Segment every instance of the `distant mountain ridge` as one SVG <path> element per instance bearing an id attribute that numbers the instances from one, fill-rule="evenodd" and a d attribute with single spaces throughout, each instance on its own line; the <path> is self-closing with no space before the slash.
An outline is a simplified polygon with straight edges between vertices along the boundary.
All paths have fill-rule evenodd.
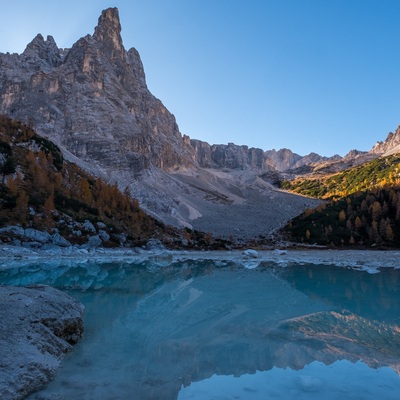
<path id="1" fill-rule="evenodd" d="M 387 156 L 396 153 L 400 153 L 400 124 L 394 133 L 390 131 L 385 141 L 381 141 L 377 142 L 373 148 L 371 149 L 370 153 L 374 154 Z"/>
<path id="2" fill-rule="evenodd" d="M 111 183 L 116 182 L 122 188 L 128 187 L 132 194 L 149 213 L 166 223 L 209 231 L 219 235 L 244 235 L 243 218 L 249 219 L 248 235 L 262 235 L 273 230 L 308 206 L 308 200 L 277 192 L 270 183 L 276 181 L 283 172 L 294 175 L 317 170 L 342 168 L 353 160 L 334 156 L 329 158 L 313 153 L 303 157 L 287 149 L 265 150 L 232 144 L 211 144 L 180 134 L 176 119 L 147 88 L 143 65 L 136 49 L 125 50 L 122 40 L 118 9 L 110 8 L 103 11 L 92 34 L 81 38 L 69 49 L 59 49 L 51 35 L 45 39 L 39 33 L 21 54 L 0 54 L 0 113 L 34 127 L 39 134 L 55 142 L 61 149 L 65 158 L 76 163 L 95 175 Z M 359 154 L 355 157 L 361 161 L 363 157 L 377 157 L 383 149 L 383 145 L 367 155 Z M 265 220 L 249 215 L 248 209 L 257 209 Z M 254 223 L 249 222 L 254 217 Z"/>

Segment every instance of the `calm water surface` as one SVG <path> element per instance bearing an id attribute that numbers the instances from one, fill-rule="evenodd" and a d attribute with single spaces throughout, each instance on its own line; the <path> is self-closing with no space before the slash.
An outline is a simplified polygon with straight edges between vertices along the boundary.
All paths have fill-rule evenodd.
<path id="1" fill-rule="evenodd" d="M 85 305 L 85 333 L 82 340 L 64 360 L 56 378 L 47 388 L 29 397 L 30 400 L 71 399 L 93 400 L 128 399 L 400 399 L 400 270 L 382 269 L 377 275 L 346 268 L 311 265 L 294 265 L 283 268 L 271 263 L 261 263 L 257 268 L 247 269 L 239 262 L 206 261 L 202 260 L 160 264 L 150 261 L 138 263 L 116 262 L 40 262 L 0 267 L 0 282 L 9 285 L 47 284 L 67 292 Z"/>

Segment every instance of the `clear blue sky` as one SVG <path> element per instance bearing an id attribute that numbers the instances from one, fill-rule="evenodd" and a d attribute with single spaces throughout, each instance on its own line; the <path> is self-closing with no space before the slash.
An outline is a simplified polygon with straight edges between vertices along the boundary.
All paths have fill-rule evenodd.
<path id="1" fill-rule="evenodd" d="M 379 140 L 384 140 L 389 131 L 395 131 L 400 121 L 400 0 L 78 0 L 19 0 L 9 1 L 1 0 L 0 52 L 21 52 L 37 33 L 53 36 L 60 47 L 69 47 L 82 36 L 92 33 L 102 9 L 115 6 L 119 8 L 122 27 L 122 38 L 126 48 L 135 47 L 141 54 L 149 88 L 175 116 L 182 133 L 212 143 L 236 143 L 267 149 L 287 147 L 302 155 L 313 151 L 328 156 L 337 153 L 343 155 L 353 148 L 368 150 Z"/>

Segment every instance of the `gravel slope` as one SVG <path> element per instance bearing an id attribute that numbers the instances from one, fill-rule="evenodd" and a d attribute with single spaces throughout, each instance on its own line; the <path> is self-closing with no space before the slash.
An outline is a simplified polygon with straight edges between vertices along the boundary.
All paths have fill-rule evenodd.
<path id="1" fill-rule="evenodd" d="M 150 171 L 138 181 L 131 185 L 132 194 L 138 198 L 142 207 L 151 214 L 166 223 L 176 226 L 186 226 L 193 229 L 211 233 L 216 237 L 232 237 L 238 240 L 247 240 L 261 235 L 266 237 L 308 208 L 317 206 L 321 201 L 284 192 L 276 189 L 272 185 L 258 177 L 254 170 L 228 170 L 194 169 L 190 170 L 167 173 L 157 170 Z"/>

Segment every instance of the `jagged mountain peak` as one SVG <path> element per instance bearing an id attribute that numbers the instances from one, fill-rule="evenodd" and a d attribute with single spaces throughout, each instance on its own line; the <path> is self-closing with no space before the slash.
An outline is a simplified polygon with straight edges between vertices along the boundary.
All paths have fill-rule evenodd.
<path id="1" fill-rule="evenodd" d="M 400 152 L 400 125 L 399 125 L 394 133 L 393 132 L 389 132 L 385 141 L 378 141 L 370 151 L 369 153 L 381 155 L 389 155 L 395 153 Z"/>
<path id="2" fill-rule="evenodd" d="M 54 39 L 51 35 L 47 35 L 46 41 L 43 36 L 43 35 L 39 33 L 35 37 L 26 47 L 24 53 L 28 52 L 31 50 L 37 50 L 43 47 L 55 49 L 59 50 Z"/>
<path id="3" fill-rule="evenodd" d="M 98 20 L 98 26 L 94 29 L 101 29 L 101 28 L 113 26 L 119 32 L 121 31 L 121 27 L 118 8 L 116 7 L 111 7 L 102 11 L 102 12 Z"/>
<path id="4" fill-rule="evenodd" d="M 40 60 L 41 65 L 42 69 L 55 67 L 61 65 L 62 58 L 60 54 L 60 50 L 57 45 L 53 37 L 48 35 L 46 41 L 43 36 L 39 33 L 26 47 L 23 53 L 23 55 L 29 58 L 34 59 Z"/>
<path id="5" fill-rule="evenodd" d="M 363 155 L 367 153 L 368 152 L 357 150 L 358 149 L 353 149 L 349 151 L 343 158 L 345 160 L 351 159 L 355 159 L 355 158 Z"/>
<path id="6" fill-rule="evenodd" d="M 119 16 L 119 12 L 117 8 L 107 8 L 109 9 L 103 10 L 98 20 L 98 24 L 95 28 L 93 38 L 97 41 L 103 43 L 105 48 L 109 48 L 108 49 L 110 53 L 109 56 L 113 56 L 114 50 L 123 54 L 124 50 L 121 34 L 121 30 L 122 30 Z"/>
<path id="7" fill-rule="evenodd" d="M 134 175 L 152 167 L 158 167 L 166 169 L 185 167 L 193 164 L 193 149 L 184 142 L 173 115 L 148 90 L 139 53 L 134 49 L 126 51 L 122 42 L 118 8 L 109 8 L 102 12 L 93 33 L 77 40 L 67 53 L 60 51 L 51 37 L 45 41 L 42 35 L 36 36 L 22 55 L 9 56 L 0 53 L 0 113 L 30 124 L 42 135 L 50 138 L 73 155 L 86 162 L 98 163 L 113 172 L 120 169 Z"/>

